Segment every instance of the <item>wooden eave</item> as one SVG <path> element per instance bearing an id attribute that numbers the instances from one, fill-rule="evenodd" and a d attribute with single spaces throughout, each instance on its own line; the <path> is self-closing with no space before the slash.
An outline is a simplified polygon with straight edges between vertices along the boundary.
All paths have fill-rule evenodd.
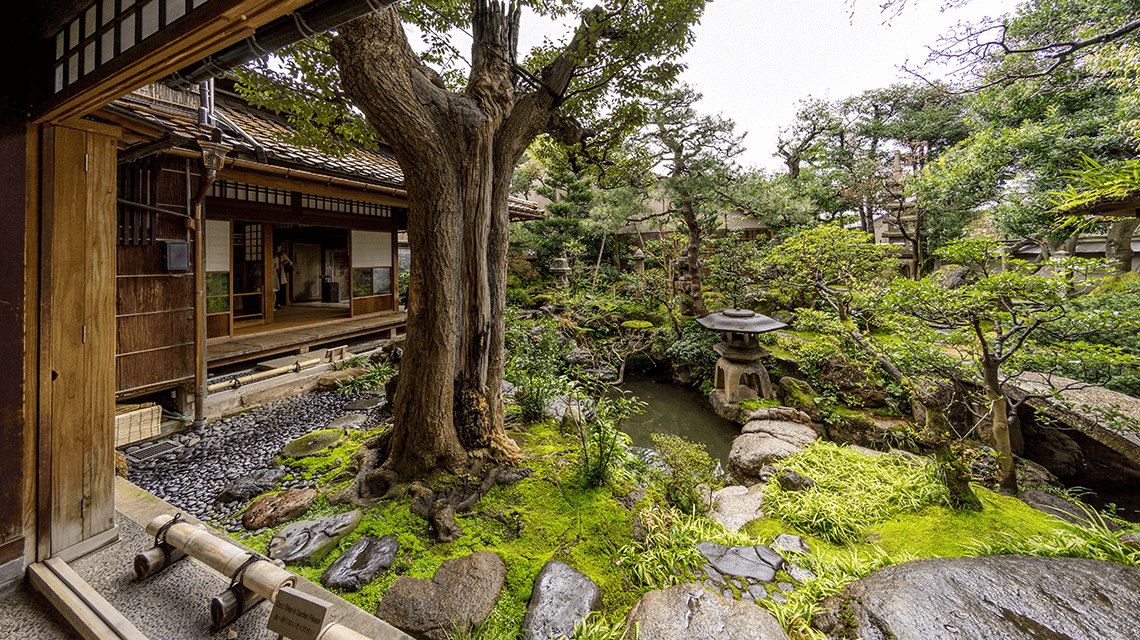
<path id="1" fill-rule="evenodd" d="M 33 123 L 56 122 L 85 115 L 133 90 L 166 76 L 254 33 L 255 29 L 279 17 L 290 14 L 308 4 L 311 0 L 213 0 L 190 14 L 93 71 L 65 89 L 45 99 L 32 110 Z"/>

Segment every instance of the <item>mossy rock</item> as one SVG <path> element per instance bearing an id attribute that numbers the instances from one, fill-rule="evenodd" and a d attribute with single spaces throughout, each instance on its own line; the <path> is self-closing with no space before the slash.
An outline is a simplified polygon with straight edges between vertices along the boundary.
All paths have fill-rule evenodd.
<path id="1" fill-rule="evenodd" d="M 784 377 L 779 380 L 777 396 L 784 405 L 797 409 L 806 413 L 816 423 L 822 419 L 822 414 L 816 400 L 818 395 L 814 388 L 808 382 L 790 377 Z"/>
<path id="2" fill-rule="evenodd" d="M 330 451 L 340 445 L 349 436 L 346 429 L 325 429 L 307 434 L 291 441 L 282 450 L 280 456 L 284 459 L 293 459 L 314 456 L 328 455 Z"/>
<path id="3" fill-rule="evenodd" d="M 654 328 L 654 325 L 650 322 L 643 320 L 627 320 L 620 325 L 624 328 L 638 330 L 645 330 Z"/>

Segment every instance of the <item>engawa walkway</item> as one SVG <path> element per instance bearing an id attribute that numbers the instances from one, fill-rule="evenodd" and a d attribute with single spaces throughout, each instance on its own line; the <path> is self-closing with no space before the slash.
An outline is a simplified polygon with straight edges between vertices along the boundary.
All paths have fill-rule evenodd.
<path id="1" fill-rule="evenodd" d="M 237 363 L 262 357 L 290 353 L 305 353 L 314 347 L 337 346 L 337 342 L 376 334 L 382 337 L 392 337 L 406 325 L 407 313 L 391 314 L 329 320 L 300 325 L 271 325 L 253 333 L 248 330 L 237 330 L 233 336 L 207 340 L 207 362 L 210 367 Z"/>

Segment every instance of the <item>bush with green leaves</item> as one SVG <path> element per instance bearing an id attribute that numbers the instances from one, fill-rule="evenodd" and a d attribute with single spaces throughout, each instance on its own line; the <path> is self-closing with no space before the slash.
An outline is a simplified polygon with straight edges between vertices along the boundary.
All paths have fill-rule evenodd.
<path id="1" fill-rule="evenodd" d="M 505 325 L 505 345 L 509 358 L 504 377 L 518 387 L 514 400 L 520 407 L 524 420 L 534 421 L 542 418 L 548 400 L 552 397 L 564 394 L 568 383 L 565 377 L 560 375 L 560 370 L 566 350 L 566 342 L 560 335 L 553 319 L 544 316 L 536 320 L 524 320 L 515 312 L 508 309 Z"/>
<path id="2" fill-rule="evenodd" d="M 388 361 L 382 361 L 369 366 L 363 373 L 350 379 L 340 382 L 336 390 L 338 394 L 348 395 L 382 389 L 384 384 L 397 372 L 396 366 Z"/>
<path id="3" fill-rule="evenodd" d="M 701 578 L 701 566 L 707 561 L 696 547 L 698 542 L 707 541 L 729 546 L 752 545 L 756 542 L 745 534 L 728 530 L 719 524 L 700 516 L 683 514 L 669 507 L 642 509 L 637 516 L 644 531 L 642 537 L 618 549 L 614 557 L 615 562 L 632 582 L 660 589 Z"/>
<path id="4" fill-rule="evenodd" d="M 593 412 L 582 412 L 588 419 L 578 424 L 580 448 L 578 463 L 580 480 L 588 487 L 597 487 L 607 483 L 616 484 L 631 478 L 628 470 L 637 459 L 627 450 L 632 442 L 629 435 L 621 431 L 621 424 L 629 415 L 643 411 L 646 404 L 634 396 L 623 393 L 613 395 L 603 382 L 586 382 Z M 572 398 L 581 396 L 572 393 Z"/>
<path id="5" fill-rule="evenodd" d="M 830 442 L 818 441 L 782 461 L 786 468 L 813 479 L 817 483 L 815 487 L 801 492 L 784 490 L 777 482 L 770 483 L 765 490 L 765 511 L 769 516 L 779 518 L 792 527 L 842 545 L 856 544 L 863 541 L 865 528 L 901 512 L 918 510 L 931 505 L 951 507 L 950 495 L 942 478 L 939 466 L 925 459 L 895 455 L 869 456 Z"/>
<path id="6" fill-rule="evenodd" d="M 704 506 L 704 499 L 697 485 L 704 485 L 714 490 L 720 488 L 713 476 L 716 464 L 706 451 L 704 444 L 693 442 L 672 434 L 652 433 L 651 437 L 654 444 L 654 448 L 665 468 L 661 473 L 660 479 L 665 495 L 669 502 L 683 513 L 692 515 L 702 513 Z"/>
<path id="7" fill-rule="evenodd" d="M 711 392 L 714 378 L 715 368 L 719 356 L 712 347 L 721 341 L 720 335 L 705 328 L 694 320 L 681 324 L 681 334 L 666 350 L 665 355 L 675 367 L 688 367 L 693 374 L 696 385 L 705 393 Z"/>

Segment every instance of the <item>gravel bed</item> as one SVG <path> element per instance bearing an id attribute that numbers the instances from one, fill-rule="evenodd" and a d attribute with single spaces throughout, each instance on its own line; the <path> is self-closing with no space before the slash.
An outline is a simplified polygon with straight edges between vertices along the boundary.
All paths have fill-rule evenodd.
<path id="1" fill-rule="evenodd" d="M 184 431 L 175 438 L 185 446 L 181 451 L 165 454 L 130 467 L 128 478 L 131 482 L 184 511 L 217 527 L 233 532 L 241 531 L 239 511 L 247 506 L 245 502 L 218 503 L 215 498 L 222 490 L 236 479 L 259 470 L 277 467 L 276 458 L 285 444 L 308 433 L 324 428 L 329 422 L 348 413 L 343 407 L 355 401 L 376 396 L 372 394 L 339 395 L 333 392 L 311 392 L 270 403 L 249 412 L 210 422 L 202 428 Z M 370 430 L 388 415 L 387 404 L 383 402 L 368 411 L 370 418 L 355 430 Z M 315 477 L 309 480 L 288 473 L 281 485 L 282 489 L 315 485 L 321 478 Z M 134 446 L 125 451 L 132 454 Z"/>

